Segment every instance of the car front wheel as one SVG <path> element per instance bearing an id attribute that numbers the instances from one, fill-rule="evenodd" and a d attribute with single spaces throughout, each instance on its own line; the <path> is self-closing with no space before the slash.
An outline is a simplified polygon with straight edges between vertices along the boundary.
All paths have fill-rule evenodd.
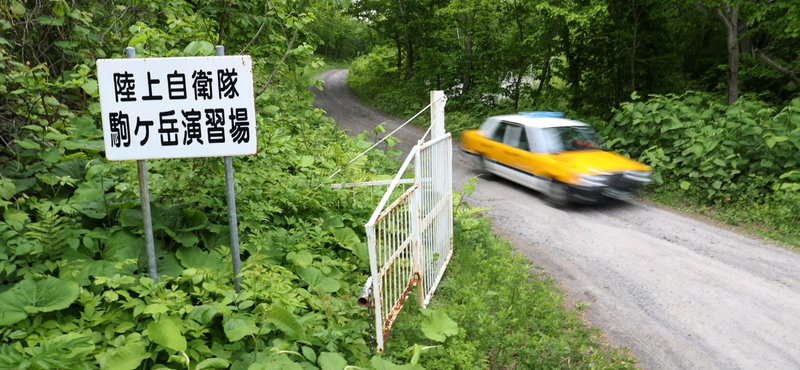
<path id="1" fill-rule="evenodd" d="M 553 179 L 549 183 L 547 188 L 544 194 L 547 201 L 556 206 L 566 206 L 569 202 L 569 191 L 566 185 L 558 181 Z"/>

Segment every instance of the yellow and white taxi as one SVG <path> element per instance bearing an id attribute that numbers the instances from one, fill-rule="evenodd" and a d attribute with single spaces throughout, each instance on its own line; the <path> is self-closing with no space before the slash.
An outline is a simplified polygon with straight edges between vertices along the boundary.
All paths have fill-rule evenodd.
<path id="1" fill-rule="evenodd" d="M 583 122 L 567 119 L 560 112 L 522 112 L 514 115 L 493 116 L 487 119 L 478 130 L 464 131 L 461 135 L 461 149 L 483 170 L 540 192 L 551 202 L 557 205 L 564 205 L 570 202 L 583 203 L 594 203 L 617 199 L 628 199 L 634 191 L 650 181 L 651 167 L 607 150 L 601 138 L 591 126 Z"/>

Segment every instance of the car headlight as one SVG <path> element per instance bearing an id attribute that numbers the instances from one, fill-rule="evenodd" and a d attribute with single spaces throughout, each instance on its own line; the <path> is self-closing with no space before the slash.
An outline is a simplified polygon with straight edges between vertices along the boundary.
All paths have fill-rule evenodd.
<path id="1" fill-rule="evenodd" d="M 577 185 L 588 187 L 598 187 L 607 185 L 609 180 L 608 176 L 602 175 L 577 175 Z"/>
<path id="2" fill-rule="evenodd" d="M 623 177 L 628 180 L 640 182 L 645 183 L 649 183 L 651 180 L 651 173 L 648 171 L 627 171 L 623 173 Z"/>

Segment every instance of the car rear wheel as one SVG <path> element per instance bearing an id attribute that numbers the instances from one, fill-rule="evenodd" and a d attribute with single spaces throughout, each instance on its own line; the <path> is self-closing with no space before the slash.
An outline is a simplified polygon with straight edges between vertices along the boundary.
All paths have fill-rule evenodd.
<path id="1" fill-rule="evenodd" d="M 554 179 L 550 181 L 544 194 L 548 202 L 556 206 L 566 206 L 569 202 L 569 191 L 566 185 Z"/>

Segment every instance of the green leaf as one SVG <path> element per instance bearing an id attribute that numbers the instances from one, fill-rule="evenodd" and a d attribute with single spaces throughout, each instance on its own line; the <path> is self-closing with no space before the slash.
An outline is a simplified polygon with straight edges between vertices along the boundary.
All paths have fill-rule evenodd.
<path id="1" fill-rule="evenodd" d="M 143 360 L 150 358 L 150 355 L 142 345 L 138 343 L 129 343 L 116 350 L 101 369 L 118 370 L 133 370 L 139 367 L 139 366 Z"/>
<path id="2" fill-rule="evenodd" d="M 17 193 L 16 188 L 12 180 L 8 179 L 2 179 L 0 182 L 0 198 L 7 200 L 10 199 Z"/>
<path id="3" fill-rule="evenodd" d="M 165 304 L 161 303 L 154 303 L 149 305 L 144 309 L 143 313 L 145 314 L 149 314 L 166 313 L 169 309 Z"/>
<path id="4" fill-rule="evenodd" d="M 305 155 L 303 156 L 302 156 L 299 164 L 297 164 L 301 167 L 307 167 L 314 163 L 314 157 L 306 155 Z"/>
<path id="5" fill-rule="evenodd" d="M 306 251 L 298 252 L 291 252 L 286 256 L 287 260 L 291 261 L 299 267 L 304 268 L 310 265 L 313 260 L 313 256 L 310 252 Z"/>
<path id="6" fill-rule="evenodd" d="M 266 314 L 266 319 L 289 337 L 296 339 L 304 339 L 306 335 L 304 327 L 293 313 L 280 306 L 273 306 Z"/>
<path id="7" fill-rule="evenodd" d="M 321 370 L 342 370 L 348 365 L 346 360 L 338 353 L 322 352 L 319 357 L 317 364 L 319 365 Z"/>
<path id="8" fill-rule="evenodd" d="M 175 254 L 183 268 L 194 268 L 198 269 L 205 268 L 215 271 L 227 270 L 228 266 L 223 260 L 222 255 L 215 251 L 205 252 L 196 247 L 181 247 Z"/>
<path id="9" fill-rule="evenodd" d="M 317 358 L 317 357 L 312 347 L 304 346 L 302 348 L 302 352 L 303 356 L 311 362 L 316 364 Z"/>
<path id="10" fill-rule="evenodd" d="M 458 325 L 445 314 L 445 313 L 437 311 L 433 311 L 423 319 L 421 327 L 424 335 L 428 338 L 439 342 L 443 342 L 447 336 L 452 336 L 458 334 Z"/>
<path id="11" fill-rule="evenodd" d="M 88 79 L 81 87 L 86 93 L 93 97 L 97 97 L 99 95 L 98 82 L 94 79 Z"/>
<path id="12" fill-rule="evenodd" d="M 184 54 L 191 56 L 204 55 L 211 55 L 215 52 L 214 45 L 206 41 L 193 41 L 188 44 L 184 50 Z"/>
<path id="13" fill-rule="evenodd" d="M 77 299 L 79 292 L 79 285 L 73 281 L 68 281 L 53 277 L 49 277 L 35 282 L 33 279 L 26 279 L 18 283 L 14 287 L 0 295 L 0 326 L 10 326 L 31 315 L 42 312 L 50 312 L 64 309 L 68 307 Z"/>
<path id="14" fill-rule="evenodd" d="M 172 316 L 163 316 L 156 322 L 152 322 L 147 326 L 148 334 L 153 341 L 158 344 L 171 349 L 179 351 L 185 351 L 187 346 L 186 340 L 182 334 L 180 329 L 183 325 L 183 324 L 180 318 Z"/>
<path id="15" fill-rule="evenodd" d="M 24 140 L 20 140 L 16 142 L 21 147 L 25 149 L 39 150 L 42 148 L 39 144 L 32 141 L 28 139 Z"/>
<path id="16" fill-rule="evenodd" d="M 183 210 L 183 212 L 186 224 L 186 227 L 182 228 L 181 231 L 191 231 L 198 230 L 206 228 L 209 222 L 207 216 L 201 211 L 189 208 Z"/>
<path id="17" fill-rule="evenodd" d="M 338 281 L 332 278 L 325 276 L 319 269 L 312 267 L 307 267 L 299 270 L 298 275 L 302 277 L 309 285 L 309 290 L 314 290 L 318 287 L 329 293 L 334 293 L 340 289 L 340 285 Z"/>
<path id="18" fill-rule="evenodd" d="M 464 192 L 466 196 L 468 196 L 474 193 L 475 189 L 475 187 L 472 183 L 468 182 L 462 185 L 462 189 Z"/>
<path id="19" fill-rule="evenodd" d="M 147 39 L 147 34 L 139 34 L 130 40 L 127 46 L 135 46 L 143 42 Z"/>
<path id="20" fill-rule="evenodd" d="M 55 18 L 45 17 L 43 16 L 38 18 L 39 23 L 43 25 L 62 26 L 65 24 L 63 18 Z"/>
<path id="21" fill-rule="evenodd" d="M 10 222 L 18 222 L 22 223 L 30 221 L 29 216 L 25 212 L 18 210 L 14 208 L 9 208 L 5 210 L 3 216 L 5 221 Z"/>
<path id="22" fill-rule="evenodd" d="M 224 323 L 223 327 L 226 335 L 229 340 L 233 342 L 240 340 L 246 336 L 255 334 L 257 332 L 257 328 L 251 323 L 241 318 L 231 318 Z"/>
<path id="23" fill-rule="evenodd" d="M 220 358 L 209 358 L 197 364 L 194 370 L 213 369 L 227 369 L 230 365 L 230 361 Z"/>
<path id="24" fill-rule="evenodd" d="M 690 187 L 691 185 L 692 184 L 686 181 L 681 181 L 680 183 L 680 187 L 684 190 L 688 190 Z"/>
<path id="25" fill-rule="evenodd" d="M 197 306 L 192 309 L 189 315 L 189 319 L 197 321 L 204 325 L 208 324 L 219 311 L 219 307 L 215 305 L 200 305 L 202 306 Z"/>
<path id="26" fill-rule="evenodd" d="M 89 202 L 101 198 L 105 193 L 104 189 L 100 188 L 99 184 L 98 184 L 93 181 L 84 182 L 76 189 L 75 194 L 70 200 L 70 202 L 74 203 Z"/>
<path id="27" fill-rule="evenodd" d="M 765 141 L 767 145 L 769 148 L 773 148 L 776 145 L 777 141 L 774 137 L 768 137 L 770 138 L 766 138 Z"/>
<path id="28" fill-rule="evenodd" d="M 348 227 L 343 228 L 339 228 L 331 230 L 332 233 L 337 242 L 344 248 L 351 250 L 356 243 L 360 243 L 360 239 L 354 231 Z"/>

